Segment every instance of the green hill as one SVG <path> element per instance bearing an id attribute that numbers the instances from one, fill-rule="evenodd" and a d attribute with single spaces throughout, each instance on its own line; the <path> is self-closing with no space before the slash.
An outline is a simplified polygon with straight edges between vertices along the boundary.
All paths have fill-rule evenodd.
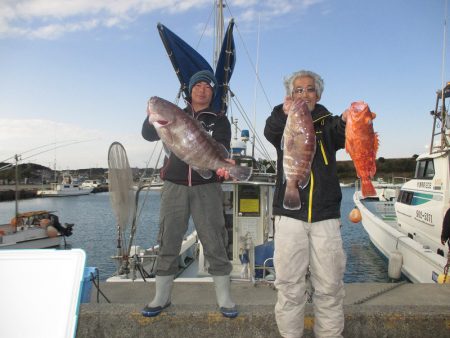
<path id="1" fill-rule="evenodd" d="M 381 157 L 376 160 L 377 171 L 375 178 L 382 178 L 387 182 L 391 182 L 393 177 L 402 177 L 411 178 L 414 176 L 417 154 L 409 158 L 400 158 L 386 159 Z M 20 181 L 26 181 L 29 183 L 40 183 L 44 180 L 49 181 L 53 181 L 54 177 L 54 171 L 50 168 L 38 164 L 30 163 L 19 164 L 19 173 Z M 357 178 L 355 169 L 352 161 L 337 161 L 337 171 L 341 182 L 349 183 L 354 182 Z M 72 172 L 80 176 L 88 177 L 91 179 L 97 179 L 106 178 L 107 168 L 89 168 L 87 169 L 80 169 Z M 14 167 L 4 170 L 0 170 L 0 182 L 8 183 L 14 180 L 15 171 Z M 1 168 L 9 163 L 0 163 Z"/>
<path id="2" fill-rule="evenodd" d="M 386 159 L 382 157 L 376 160 L 376 164 L 377 170 L 375 177 L 384 179 L 387 183 L 392 181 L 393 177 L 398 177 L 413 178 L 415 170 L 417 156 L 415 154 L 413 157 L 407 158 L 402 158 Z M 338 175 L 341 181 L 347 183 L 353 182 L 357 179 L 356 172 L 354 166 L 353 161 L 337 161 L 337 167 Z"/>
<path id="3" fill-rule="evenodd" d="M 384 179 L 387 182 L 391 182 L 393 177 L 398 177 L 411 178 L 414 176 L 417 154 L 409 158 L 400 158 L 386 159 L 382 157 L 376 160 L 377 171 L 375 177 Z M 357 179 L 357 177 L 353 161 L 337 161 L 337 171 L 341 182 L 352 183 Z M 272 166 L 268 166 L 268 161 L 263 160 L 262 163 L 268 167 L 268 172 L 273 172 Z"/>

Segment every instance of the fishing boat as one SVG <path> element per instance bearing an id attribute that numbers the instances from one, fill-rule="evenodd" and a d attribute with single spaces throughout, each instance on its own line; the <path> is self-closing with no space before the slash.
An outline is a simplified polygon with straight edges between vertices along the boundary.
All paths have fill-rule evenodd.
<path id="1" fill-rule="evenodd" d="M 58 218 L 53 211 L 42 210 L 19 213 L 19 188 L 18 184 L 19 180 L 18 164 L 20 156 L 15 155 L 15 181 L 16 185 L 15 204 L 15 216 L 6 224 L 0 224 L 0 249 L 38 249 L 55 247 L 60 246 L 62 236 L 65 243 L 65 236 L 71 236 L 72 232 L 73 224 L 67 224 L 61 225 Z"/>
<path id="2" fill-rule="evenodd" d="M 142 178 L 141 180 L 145 186 L 144 190 L 156 191 L 160 191 L 162 189 L 164 181 L 160 178 L 159 172 L 158 174 L 154 174 L 147 178 Z M 139 184 L 135 184 L 133 188 L 134 190 L 138 190 L 140 188 Z"/>
<path id="3" fill-rule="evenodd" d="M 273 252 L 274 218 L 272 214 L 272 206 L 275 181 L 275 174 L 266 172 L 267 166 L 255 160 L 254 154 L 247 155 L 247 143 L 249 139 L 249 130 L 242 130 L 239 137 L 238 121 L 231 116 L 230 120 L 234 128 L 234 137 L 231 142 L 231 158 L 235 160 L 237 165 L 253 167 L 253 173 L 248 181 L 226 181 L 222 183 L 225 224 L 228 235 L 227 253 L 232 267 L 231 278 L 235 280 L 256 282 L 261 281 L 273 282 L 275 273 L 273 267 Z M 132 243 L 136 227 L 136 211 L 140 193 L 152 185 L 142 183 L 137 188 L 135 199 L 129 195 L 131 181 L 129 170 L 129 166 L 125 150 L 119 143 L 112 143 L 109 152 L 109 175 L 111 200 L 118 222 L 118 253 L 114 258 L 118 263 L 117 272 L 106 281 L 109 282 L 154 281 L 158 245 L 144 249 Z M 162 40 L 180 83 L 179 96 L 188 97 L 188 85 L 190 77 L 199 70 L 209 70 L 214 73 L 219 85 L 212 102 L 213 110 L 225 114 L 229 105 L 229 83 L 234 67 L 236 59 L 233 35 L 234 19 L 230 20 L 224 37 L 223 34 L 223 1 L 215 1 L 219 25 L 216 21 L 216 45 L 214 59 L 215 72 L 206 60 L 184 41 L 162 24 L 158 24 L 158 30 Z M 194 281 L 213 281 L 208 272 L 208 263 L 203 254 L 202 245 L 195 230 L 183 240 L 179 258 L 179 272 L 176 277 L 175 282 Z M 134 200 L 135 211 L 131 223 L 130 235 L 126 236 L 123 230 L 127 221 L 131 217 L 123 206 L 134 204 L 130 200 Z M 252 149 L 257 141 L 260 148 L 264 147 L 260 139 L 256 137 L 254 128 L 249 127 L 254 134 Z M 129 243 L 123 244 L 127 239 Z"/>
<path id="4" fill-rule="evenodd" d="M 445 87 L 438 91 L 435 109 L 432 113 L 433 119 L 433 128 L 429 152 L 418 156 L 414 178 L 400 185 L 395 184 L 376 187 L 378 197 L 364 199 L 360 191 L 356 191 L 354 195 L 354 201 L 362 216 L 362 223 L 372 242 L 382 255 L 389 260 L 389 274 L 393 279 L 400 278 L 401 273 L 414 283 L 435 283 L 442 282 L 444 269 L 450 262 L 449 248 L 441 244 L 440 238 L 443 220 L 445 213 L 450 206 L 450 146 L 450 123 L 445 101 L 450 95 L 450 82 Z"/>
<path id="5" fill-rule="evenodd" d="M 95 188 L 97 188 L 101 186 L 101 182 L 98 180 L 85 180 L 80 184 L 81 189 L 86 189 L 91 191 Z"/>
<path id="6" fill-rule="evenodd" d="M 51 183 L 49 189 L 37 190 L 37 196 L 44 197 L 62 197 L 75 196 L 86 195 L 90 194 L 93 188 L 88 187 L 84 188 L 68 173 L 64 173 L 62 176 L 62 179 L 60 183 Z"/>
<path id="7" fill-rule="evenodd" d="M 11 219 L 10 223 L 0 225 L 0 249 L 39 249 L 56 247 L 60 246 L 62 237 L 72 235 L 73 224 L 60 225 L 58 218 L 53 211 L 40 210 L 21 213 Z"/>

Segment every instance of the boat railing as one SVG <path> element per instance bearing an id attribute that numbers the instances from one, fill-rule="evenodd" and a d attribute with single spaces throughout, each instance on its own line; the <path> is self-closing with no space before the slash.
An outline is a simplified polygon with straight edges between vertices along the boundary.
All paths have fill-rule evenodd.
<path id="1" fill-rule="evenodd" d="M 395 185 L 402 185 L 407 182 L 407 181 L 411 179 L 410 178 L 404 177 L 393 177 L 392 180 L 392 184 Z"/>
<path id="2" fill-rule="evenodd" d="M 391 182 L 387 182 L 380 178 L 374 181 L 373 182 L 374 188 L 376 189 L 378 197 L 380 201 L 392 201 L 396 200 L 404 183 L 405 183 L 411 178 L 403 177 L 392 177 Z M 355 180 L 355 192 L 360 192 L 361 184 L 360 179 Z"/>

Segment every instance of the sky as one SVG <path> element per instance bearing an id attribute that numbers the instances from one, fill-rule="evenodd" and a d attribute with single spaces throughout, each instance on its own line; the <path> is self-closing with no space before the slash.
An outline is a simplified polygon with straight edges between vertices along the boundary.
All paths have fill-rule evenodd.
<path id="1" fill-rule="evenodd" d="M 179 84 L 156 28 L 159 21 L 202 54 L 206 60 L 211 61 L 213 45 L 214 0 L 0 0 L 0 161 L 9 160 L 17 153 L 24 162 L 33 162 L 59 170 L 107 167 L 108 148 L 113 141 L 121 142 L 126 149 L 131 167 L 154 167 L 157 155 L 151 156 L 155 144 L 144 140 L 140 133 L 148 99 L 156 95 L 171 101 L 175 100 Z M 282 102 L 284 95 L 283 79 L 295 71 L 305 69 L 314 71 L 324 77 L 325 87 L 320 103 L 339 116 L 353 101 L 364 100 L 377 115 L 373 125 L 381 140 L 377 157 L 393 158 L 406 157 L 425 152 L 431 140 L 432 122 L 430 111 L 435 110 L 436 94 L 444 81 L 450 80 L 450 65 L 447 47 L 450 34 L 445 34 L 446 5 L 444 0 L 228 0 L 224 10 L 226 26 L 232 16 L 235 21 L 236 66 L 230 84 L 236 101 L 244 108 L 262 140 L 265 121 L 274 106 Z M 238 109 L 232 106 L 228 113 L 238 120 L 240 129 L 248 129 Z M 272 158 L 276 159 L 273 145 L 263 142 Z M 339 150 L 337 160 L 351 159 L 343 150 Z"/>

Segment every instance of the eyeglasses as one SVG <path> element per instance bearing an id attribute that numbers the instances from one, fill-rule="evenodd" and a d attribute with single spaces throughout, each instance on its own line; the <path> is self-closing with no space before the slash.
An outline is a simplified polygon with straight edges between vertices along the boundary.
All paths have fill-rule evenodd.
<path id="1" fill-rule="evenodd" d="M 300 95 L 304 93 L 309 93 L 307 94 L 315 93 L 316 91 L 315 87 L 308 87 L 306 88 L 298 87 L 293 90 L 293 94 L 300 94 Z"/>

